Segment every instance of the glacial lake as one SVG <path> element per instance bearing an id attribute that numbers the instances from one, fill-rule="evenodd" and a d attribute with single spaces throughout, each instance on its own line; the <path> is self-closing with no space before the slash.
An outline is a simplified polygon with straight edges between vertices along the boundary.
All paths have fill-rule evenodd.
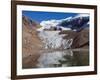
<path id="1" fill-rule="evenodd" d="M 86 49 L 82 50 L 73 50 L 69 49 L 71 50 L 61 50 L 57 51 L 51 50 L 44 50 L 40 52 L 42 52 L 38 60 L 37 67 L 39 68 L 43 68 L 58 67 L 63 67 L 78 66 L 88 66 L 89 64 L 89 50 Z"/>

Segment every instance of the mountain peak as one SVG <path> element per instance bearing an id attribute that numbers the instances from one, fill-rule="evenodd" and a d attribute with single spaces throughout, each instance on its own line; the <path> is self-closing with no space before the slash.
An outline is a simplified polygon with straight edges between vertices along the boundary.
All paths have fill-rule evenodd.
<path id="1" fill-rule="evenodd" d="M 89 24 L 88 24 L 89 23 L 89 14 L 78 14 L 78 15 L 76 15 L 75 17 L 68 17 L 64 19 L 60 19 L 60 20 L 54 20 L 55 19 L 47 20 L 47 21 L 43 21 L 40 24 L 43 27 L 40 30 L 43 30 L 43 29 L 51 29 L 51 28 L 56 28 L 59 29 L 59 28 L 62 28 L 62 30 L 75 30 L 75 31 L 78 31 L 86 27 L 89 27 Z M 87 25 L 88 24 L 88 25 Z M 85 25 L 86 25 L 86 26 Z"/>
<path id="2" fill-rule="evenodd" d="M 74 17 L 74 18 L 85 17 L 89 17 L 89 14 L 79 14 Z"/>

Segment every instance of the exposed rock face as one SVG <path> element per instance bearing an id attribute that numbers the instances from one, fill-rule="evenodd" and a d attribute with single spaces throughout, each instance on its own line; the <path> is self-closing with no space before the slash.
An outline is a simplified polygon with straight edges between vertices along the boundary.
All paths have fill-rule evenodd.
<path id="1" fill-rule="evenodd" d="M 84 29 L 79 32 L 71 31 L 73 30 L 67 31 L 63 31 L 59 33 L 62 34 L 66 34 L 68 35 L 64 36 L 64 39 L 73 39 L 73 42 L 71 48 L 88 48 L 89 46 L 89 29 Z"/>
<path id="2" fill-rule="evenodd" d="M 85 29 L 77 33 L 76 34 L 76 35 L 73 40 L 72 48 L 88 48 L 89 44 L 89 30 L 87 29 Z"/>
<path id="3" fill-rule="evenodd" d="M 62 31 L 58 34 L 65 34 L 67 35 L 62 38 L 66 39 L 67 39 L 67 40 L 72 38 L 73 40 L 77 33 L 76 31 L 69 30 L 67 31 Z"/>
<path id="4" fill-rule="evenodd" d="M 62 21 L 59 25 L 59 26 L 68 27 L 72 29 L 73 30 L 79 31 L 87 27 L 88 27 L 90 26 L 86 24 L 89 22 L 89 16 L 78 16 L 80 17 L 73 18 L 66 20 Z M 87 25 L 87 26 L 86 27 L 86 25 Z"/>
<path id="5" fill-rule="evenodd" d="M 42 47 L 42 43 L 37 34 L 37 31 L 36 30 L 39 26 L 40 25 L 35 22 L 31 20 L 24 16 L 22 20 L 23 20 L 23 24 L 22 27 L 23 25 L 22 29 L 23 33 L 22 31 L 22 49 L 23 53 L 22 51 L 23 63 L 23 67 L 25 68 L 35 66 L 35 63 L 38 61 L 36 60 L 38 56 L 39 58 L 39 52 L 38 52 Z"/>

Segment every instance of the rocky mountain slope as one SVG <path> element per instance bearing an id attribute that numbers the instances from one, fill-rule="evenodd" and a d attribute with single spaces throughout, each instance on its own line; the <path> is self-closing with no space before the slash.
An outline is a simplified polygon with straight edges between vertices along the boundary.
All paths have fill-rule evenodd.
<path id="1" fill-rule="evenodd" d="M 81 32 L 71 31 L 73 30 L 69 31 L 63 31 L 58 34 L 68 34 L 62 38 L 69 40 L 67 39 L 73 39 L 73 42 L 71 46 L 72 49 L 79 48 L 88 48 L 89 46 L 89 29 L 87 28 L 80 31 Z"/>
<path id="2" fill-rule="evenodd" d="M 23 54 L 22 52 L 23 62 L 23 67 L 25 68 L 29 67 L 33 67 L 34 66 L 35 68 L 35 64 L 37 61 L 37 57 L 39 57 L 39 52 L 38 52 L 42 47 L 42 43 L 38 36 L 37 35 L 37 31 L 35 30 L 41 26 L 38 24 L 34 21 L 33 21 L 27 17 L 25 16 L 23 16 L 22 19 L 22 32 L 23 30 L 22 35 L 22 48 Z"/>

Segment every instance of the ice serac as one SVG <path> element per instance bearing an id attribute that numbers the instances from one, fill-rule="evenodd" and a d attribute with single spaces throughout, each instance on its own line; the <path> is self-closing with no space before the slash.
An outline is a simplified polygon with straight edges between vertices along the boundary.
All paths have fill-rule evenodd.
<path id="1" fill-rule="evenodd" d="M 60 36 L 59 32 L 61 31 L 41 31 L 39 34 L 39 36 L 43 42 L 44 44 L 43 48 L 44 47 L 46 49 L 65 49 L 70 48 L 71 44 L 72 46 L 73 39 L 69 39 L 67 40 L 62 38 L 66 35 L 65 34 L 61 34 Z"/>

